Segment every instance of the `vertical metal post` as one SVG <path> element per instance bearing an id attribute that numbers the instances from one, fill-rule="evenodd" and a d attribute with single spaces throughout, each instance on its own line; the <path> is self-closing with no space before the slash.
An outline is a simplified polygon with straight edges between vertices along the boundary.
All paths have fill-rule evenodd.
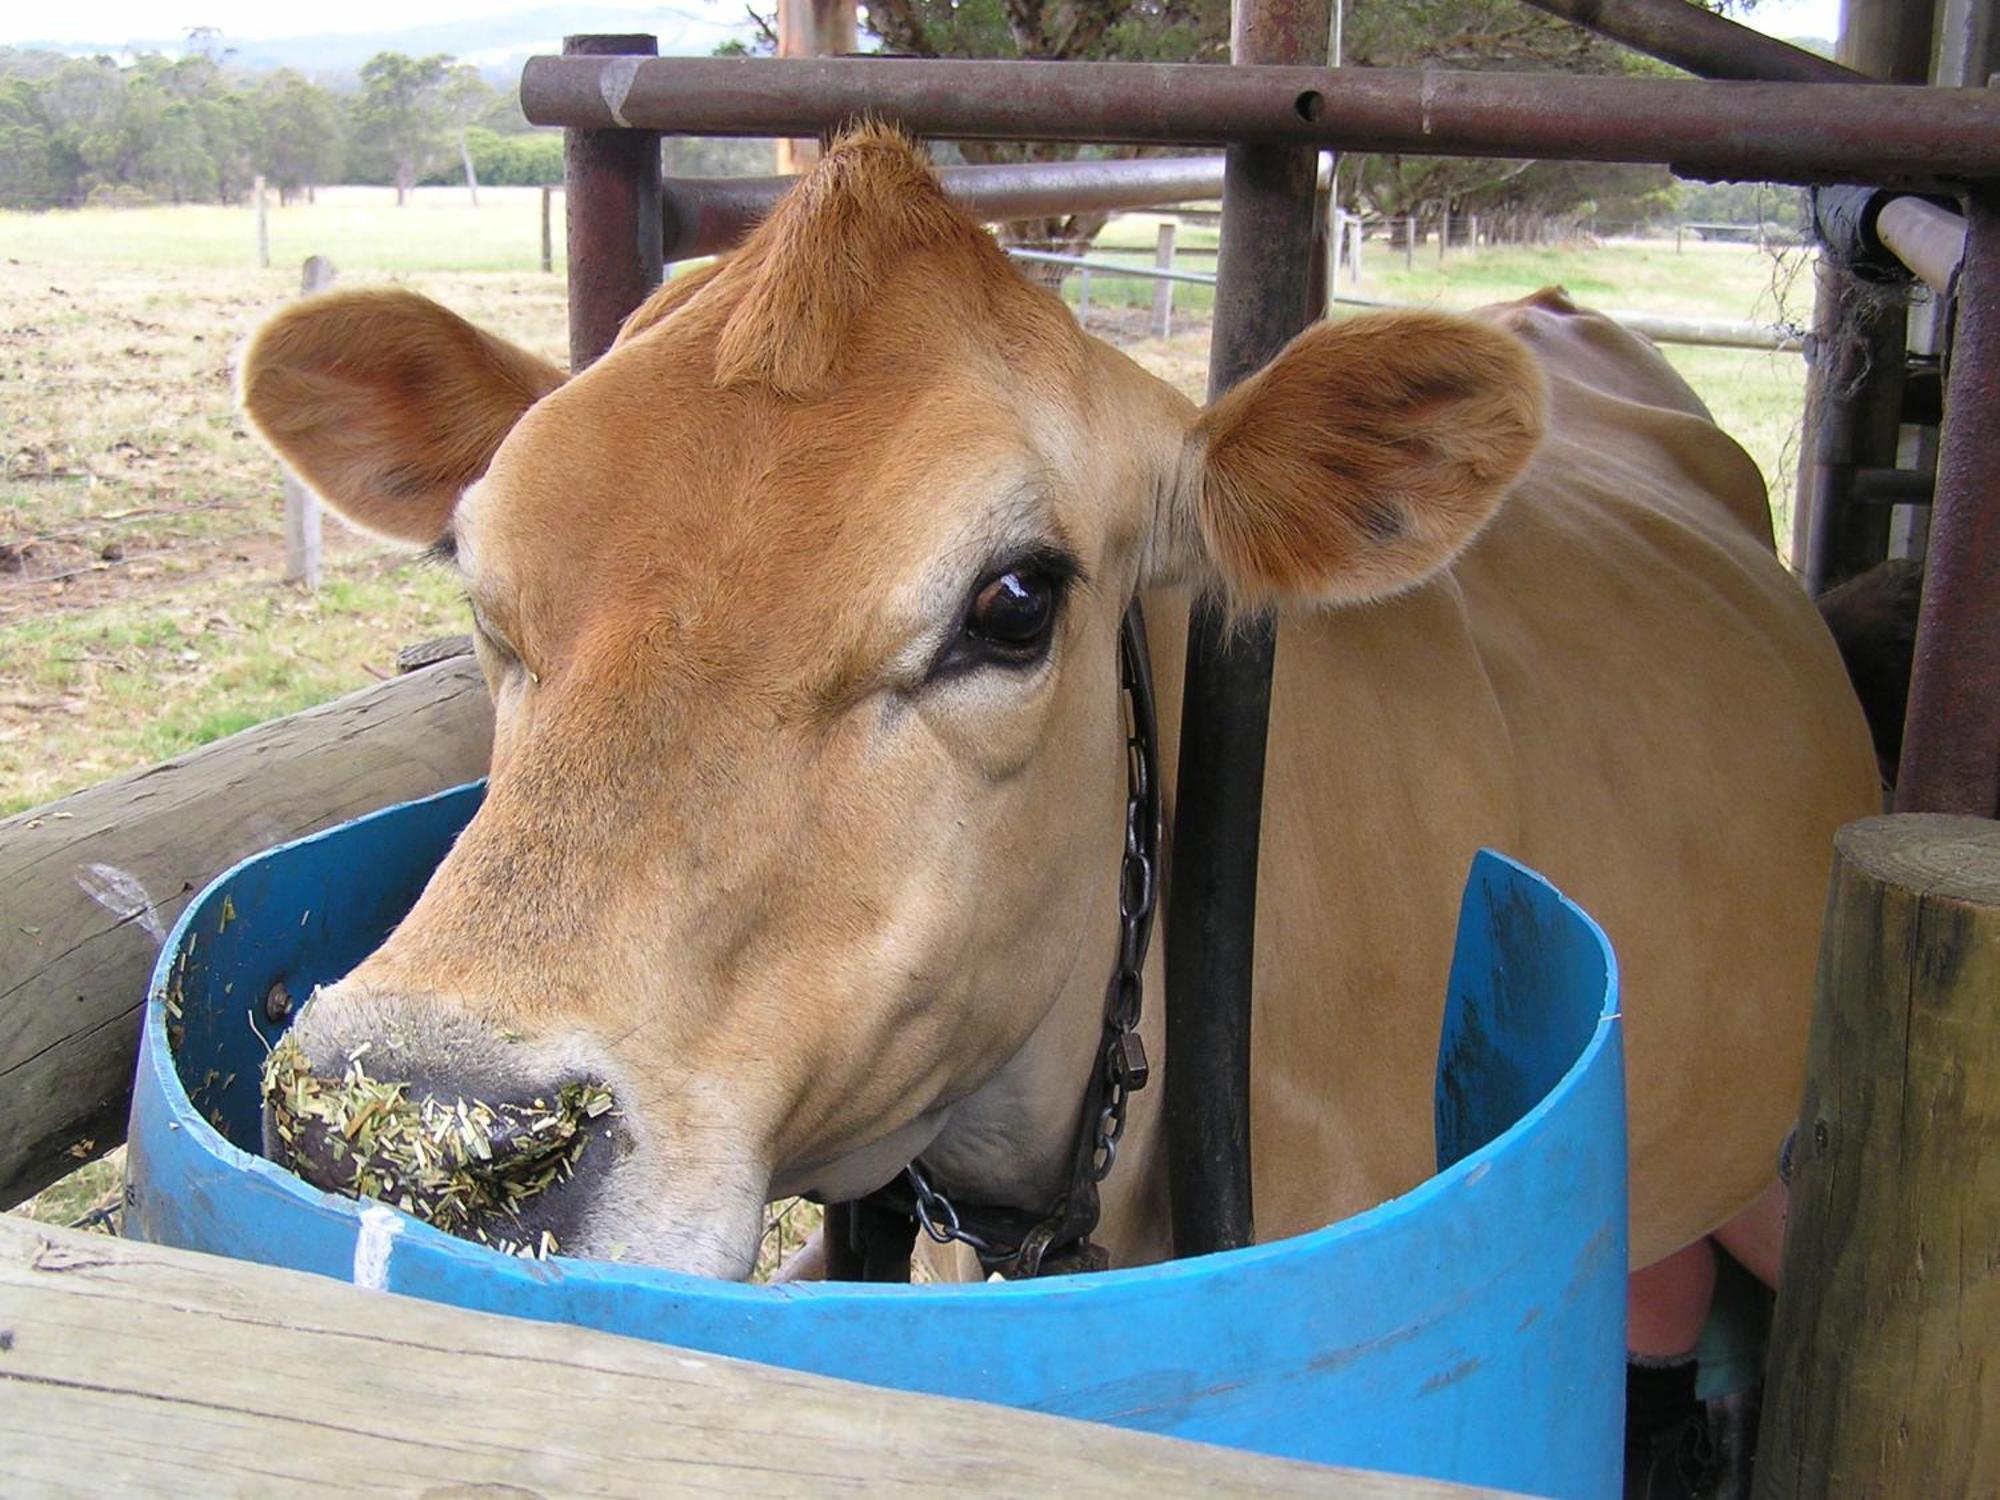
<path id="1" fill-rule="evenodd" d="M 1165 1099 L 1175 1252 L 1182 1257 L 1240 1246 L 1253 1240 L 1249 1127 L 1250 1021 L 1259 835 L 1275 624 L 1269 617 L 1232 634 L 1219 610 L 1198 602 L 1189 619 L 1165 956 L 1168 988 Z M 1316 154 L 1310 149 L 1239 144 L 1228 148 L 1210 369 L 1210 396 L 1218 395 L 1265 364 L 1307 321 L 1307 284 L 1314 230 Z M 1323 64 L 1328 54 L 1328 0 L 1237 0 L 1232 37 L 1233 64 Z M 1302 111 L 1316 107 L 1309 94 L 1297 102 Z"/>
<path id="2" fill-rule="evenodd" d="M 1153 333 L 1156 338 L 1164 340 L 1170 337 L 1174 282 L 1163 279 L 1155 283 L 1153 319 Z M 1169 219 L 1158 226 L 1156 253 L 1156 268 L 1171 271 L 1174 267 L 1176 248 L 1176 224 Z"/>
<path id="3" fill-rule="evenodd" d="M 1957 320 L 1951 346 L 1935 495 L 1914 664 L 1896 794 L 1896 810 L 2000 816 L 2000 188 L 1989 186 L 1968 194 L 1966 251 L 1959 271 Z"/>
<path id="4" fill-rule="evenodd" d="M 610 347 L 624 318 L 659 285 L 662 274 L 662 239 L 660 146 L 657 132 L 620 129 L 599 131 L 565 130 L 564 145 L 571 370 L 580 371 Z M 564 39 L 564 55 L 657 56 L 657 40 L 649 35 L 577 35 Z"/>
<path id="5" fill-rule="evenodd" d="M 1852 493 L 1852 475 L 1857 468 L 1894 468 L 1897 463 L 1904 375 L 1907 315 L 1904 307 L 1870 308 L 1858 305 L 1862 291 L 1852 274 L 1822 258 L 1818 270 L 1813 342 L 1818 353 L 1808 370 L 1807 439 L 1803 445 L 1792 540 L 1792 559 L 1810 592 L 1818 593 L 1879 563 L 1889 553 L 1889 509 L 1859 502 Z M 1869 77 L 1896 83 L 1923 83 L 1928 79 L 1934 0 L 1842 0 L 1838 63 Z"/>

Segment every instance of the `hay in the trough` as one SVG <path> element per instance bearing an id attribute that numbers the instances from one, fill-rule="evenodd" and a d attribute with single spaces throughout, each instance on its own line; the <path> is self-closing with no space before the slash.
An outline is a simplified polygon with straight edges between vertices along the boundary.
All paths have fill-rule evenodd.
<path id="1" fill-rule="evenodd" d="M 358 1052 L 338 1079 L 313 1075 L 301 1048 L 287 1036 L 267 1056 L 262 1083 L 274 1127 L 288 1157 L 313 1163 L 317 1182 L 353 1196 L 375 1198 L 444 1230 L 514 1254 L 544 1257 L 560 1249 L 550 1232 L 531 1237 L 518 1220 L 521 1208 L 570 1175 L 590 1136 L 590 1123 L 614 1111 L 615 1098 L 608 1086 L 593 1082 L 565 1084 L 551 1104 L 539 1097 L 524 1105 L 408 1098 L 406 1084 L 369 1078 Z"/>

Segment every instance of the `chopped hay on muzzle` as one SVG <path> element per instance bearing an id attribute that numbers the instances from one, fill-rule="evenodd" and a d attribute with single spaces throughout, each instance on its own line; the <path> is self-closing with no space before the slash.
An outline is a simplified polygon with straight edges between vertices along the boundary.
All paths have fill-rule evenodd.
<path id="1" fill-rule="evenodd" d="M 287 1036 L 268 1054 L 263 1073 L 264 1097 L 287 1164 L 323 1188 L 385 1202 L 440 1229 L 516 1255 L 544 1258 L 560 1249 L 551 1231 L 531 1236 L 520 1222 L 520 1209 L 556 1184 L 568 1180 L 588 1142 L 590 1123 L 614 1111 L 615 1099 L 608 1085 L 592 1082 L 565 1084 L 551 1104 L 538 1097 L 526 1105 L 407 1098 L 407 1084 L 370 1079 L 356 1054 L 338 1079 L 313 1075 L 299 1046 Z"/>

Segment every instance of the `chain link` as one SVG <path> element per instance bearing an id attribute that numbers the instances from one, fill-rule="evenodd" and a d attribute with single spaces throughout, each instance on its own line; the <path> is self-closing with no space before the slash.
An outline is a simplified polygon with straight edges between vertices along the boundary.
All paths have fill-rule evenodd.
<path id="1" fill-rule="evenodd" d="M 1077 1254 L 1089 1260 L 1088 1236 L 1096 1221 L 1096 1188 L 1115 1166 L 1131 1094 L 1146 1086 L 1150 1068 L 1138 1027 L 1143 1003 L 1143 967 L 1157 901 L 1157 854 L 1160 812 L 1156 776 L 1155 724 L 1142 626 L 1135 603 L 1120 630 L 1121 719 L 1125 724 L 1128 795 L 1119 889 L 1121 931 L 1118 960 L 1107 990 L 1103 1034 L 1085 1109 L 1095 1105 L 1095 1118 L 1086 1123 L 1088 1150 L 1080 1140 L 1070 1189 L 1051 1211 L 1014 1246 L 995 1249 L 987 1238 L 963 1226 L 958 1210 L 913 1161 L 904 1171 L 919 1226 L 936 1243 L 964 1242 L 988 1263 L 1010 1263 L 1012 1275 L 1035 1276 L 1046 1251 L 1065 1230 L 1078 1242 Z"/>

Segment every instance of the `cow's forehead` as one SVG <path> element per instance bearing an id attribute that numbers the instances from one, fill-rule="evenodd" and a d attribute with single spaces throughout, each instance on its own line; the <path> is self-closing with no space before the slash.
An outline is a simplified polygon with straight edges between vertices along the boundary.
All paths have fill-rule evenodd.
<path id="1" fill-rule="evenodd" d="M 892 377 L 866 374 L 810 402 L 688 378 L 685 349 L 666 338 L 630 345 L 532 411 L 467 498 L 455 523 L 471 583 L 522 629 L 556 645 L 613 613 L 687 650 L 698 643 L 742 668 L 754 659 L 816 693 L 836 693 L 855 676 L 913 670 L 982 568 L 1051 543 L 1094 565 L 1097 535 L 1086 521 L 1093 488 L 1073 412 L 1007 385 L 985 361 L 960 361 L 950 381 L 933 380 L 914 356 Z"/>

